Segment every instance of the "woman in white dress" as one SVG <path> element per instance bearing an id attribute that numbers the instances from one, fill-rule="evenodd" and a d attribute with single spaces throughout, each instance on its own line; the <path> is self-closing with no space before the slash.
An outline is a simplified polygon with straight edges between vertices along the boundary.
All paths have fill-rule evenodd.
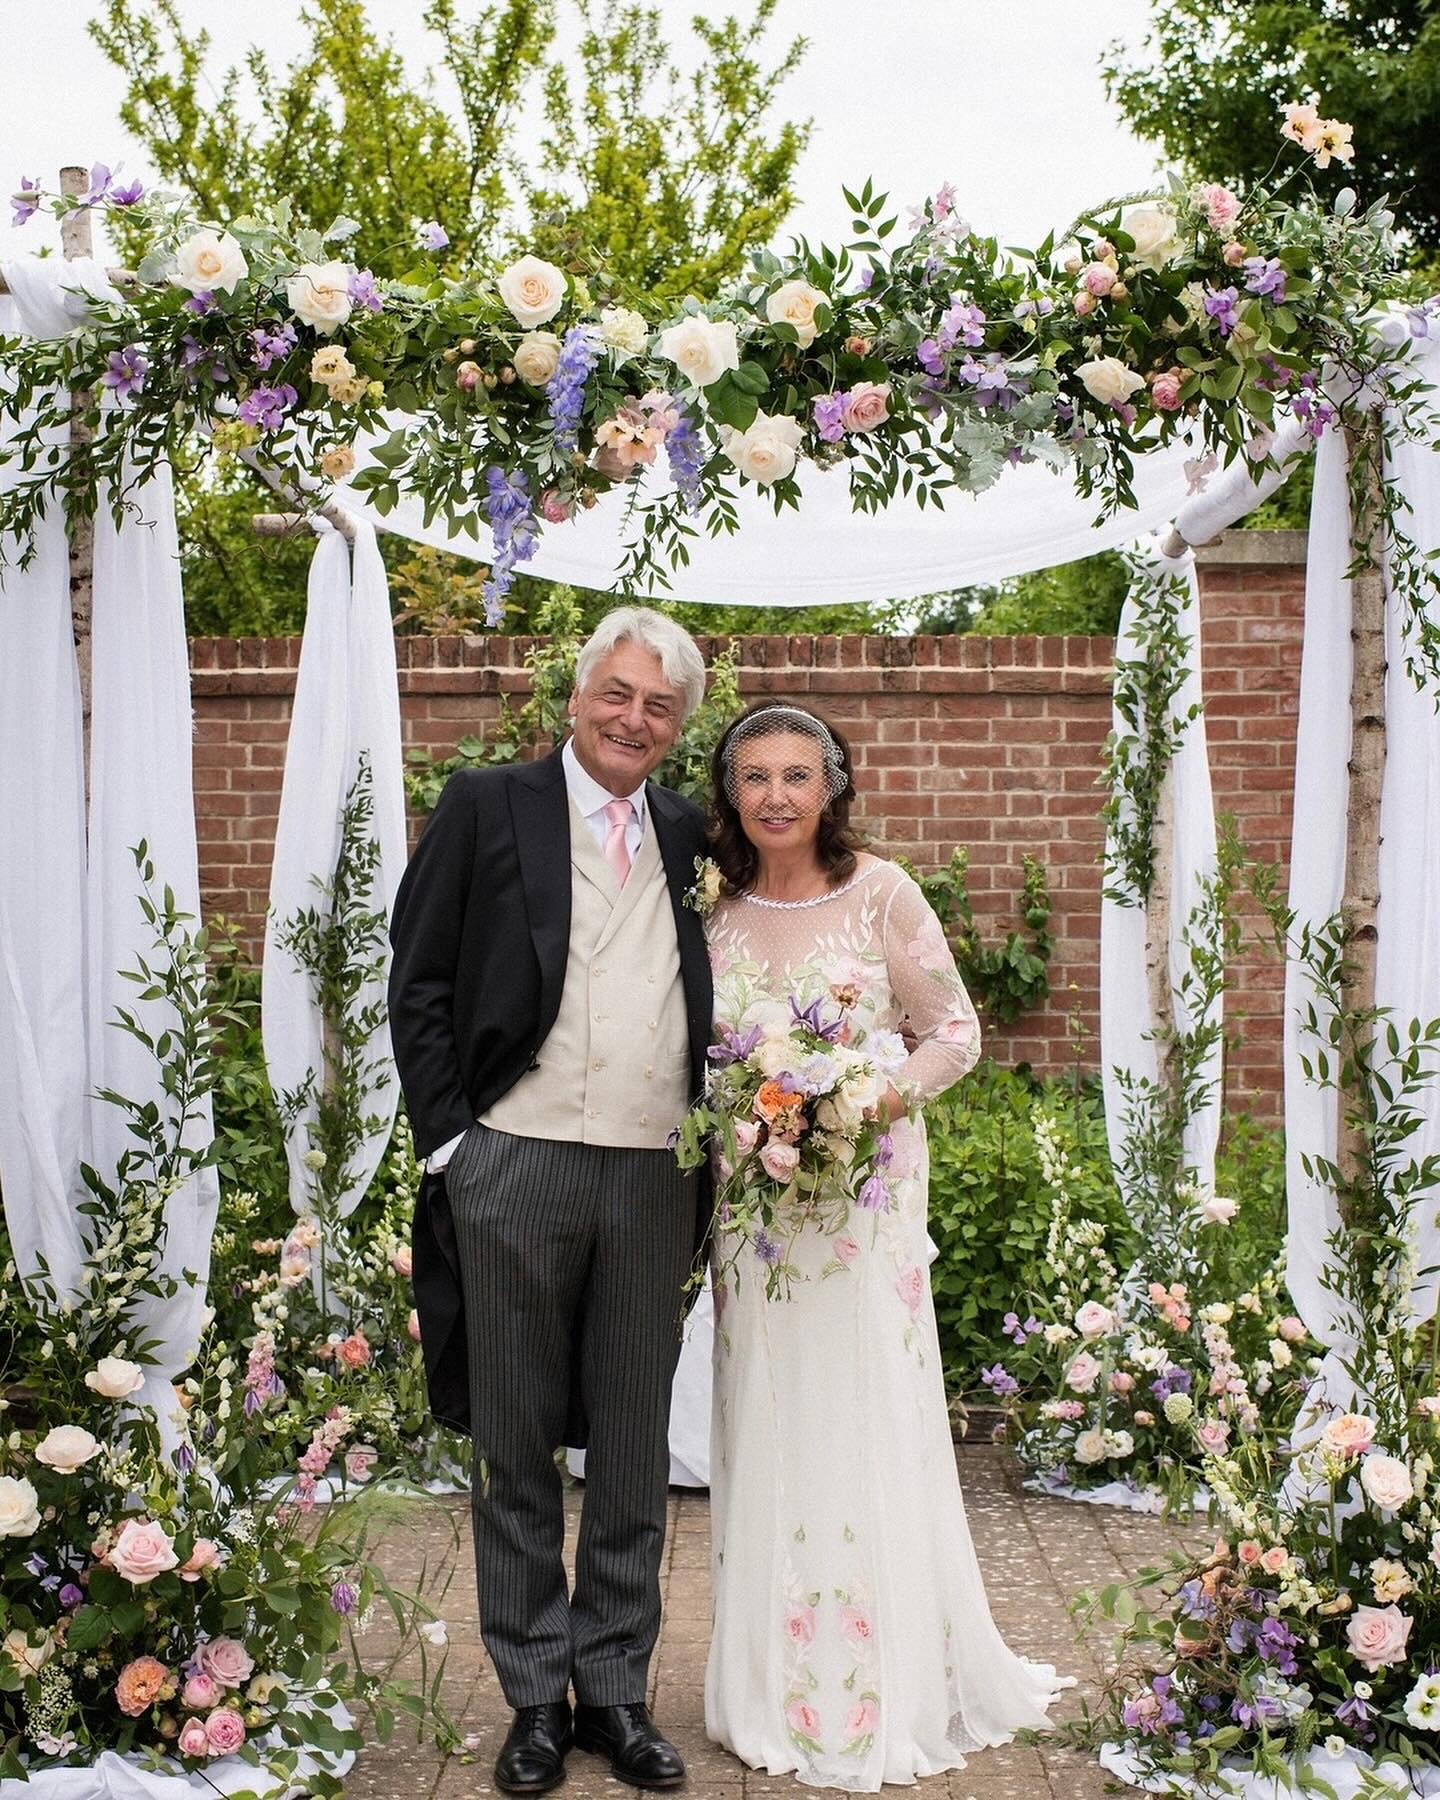
<path id="1" fill-rule="evenodd" d="M 938 921 L 915 883 L 897 867 L 856 849 L 846 824 L 853 788 L 844 740 L 809 712 L 773 703 L 750 709 L 730 726 L 716 753 L 713 854 L 727 885 L 707 919 L 718 1027 L 744 1031 L 749 1012 L 820 999 L 827 1021 L 843 1015 L 850 1044 L 906 1024 L 916 1044 L 879 1105 L 893 1121 L 890 1210 L 852 1215 L 838 1230 L 797 1216 L 788 1235 L 791 1298 L 766 1299 L 766 1267 L 751 1249 L 715 1288 L 716 1373 L 711 1475 L 714 1617 L 705 1696 L 708 1735 L 757 1770 L 795 1774 L 802 1783 L 868 1792 L 963 1766 L 966 1752 L 1008 1741 L 1019 1727 L 1041 1727 L 1062 1680 L 1009 1652 L 990 1618 L 957 1477 L 928 1274 L 926 1143 L 917 1108 L 959 1079 L 978 1058 L 979 1027 Z"/>

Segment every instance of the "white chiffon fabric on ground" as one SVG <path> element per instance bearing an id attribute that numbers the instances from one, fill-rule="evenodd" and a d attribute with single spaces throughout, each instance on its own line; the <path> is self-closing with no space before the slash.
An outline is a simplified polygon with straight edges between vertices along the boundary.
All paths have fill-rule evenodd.
<path id="1" fill-rule="evenodd" d="M 1052 1667 L 1028 1663 L 1008 1650 L 991 1618 L 959 1488 L 928 1271 L 924 1126 L 897 1125 L 893 1207 L 850 1229 L 842 1265 L 833 1240 L 810 1226 L 797 1228 L 790 1255 L 803 1274 L 790 1299 L 766 1300 L 763 1268 L 750 1253 L 716 1290 L 716 1404 L 711 1480 L 715 1618 L 706 1679 L 706 1731 L 753 1768 L 864 1793 L 963 1766 L 966 1752 L 1006 1741 L 1021 1727 L 1042 1728 L 1060 1682 Z M 773 910 L 745 900 L 722 902 L 709 921 L 719 1021 L 737 1026 L 754 1007 L 829 995 L 830 981 L 857 982 L 863 996 L 852 1016 L 889 1031 L 907 1016 L 918 1044 L 898 1078 L 922 1100 L 950 1086 L 976 1058 L 979 1031 L 934 915 L 913 881 L 889 864 L 865 861 L 854 885 L 816 907 Z"/>
<path id="2" fill-rule="evenodd" d="M 1117 1172 L 1125 1166 L 1126 1118 L 1120 1072 L 1155 1083 L 1159 1068 L 1157 1051 L 1145 965 L 1146 909 L 1104 896 L 1101 909 L 1101 1061 L 1109 1145 Z M 1216 835 L 1204 713 L 1184 730 L 1168 775 L 1174 824 L 1169 904 L 1168 965 L 1172 998 L 1168 1022 L 1183 1031 L 1198 1023 L 1176 992 L 1190 964 L 1184 936 L 1203 881 L 1215 872 Z M 1179 577 L 1187 592 L 1179 629 L 1190 641 L 1187 677 L 1171 703 L 1171 718 L 1180 718 L 1203 697 L 1199 592 L 1193 551 L 1172 559 L 1151 542 L 1139 554 L 1150 583 Z M 1206 1074 L 1217 1100 L 1196 1110 L 1185 1124 L 1185 1156 L 1202 1193 L 1212 1192 L 1219 1119 L 1218 1093 L 1223 1061 L 1218 1043 L 1207 1060 Z M 1134 634 L 1143 621 L 1148 582 L 1135 581 L 1123 606 L 1116 651 L 1117 663 L 1141 655 Z M 1126 1197 L 1133 1212 L 1143 1220 L 1145 1195 L 1131 1192 Z M 1111 723 L 1116 733 L 1130 730 L 1116 709 Z M 1218 1001 L 1213 1012 L 1218 1019 L 1224 1009 Z"/>
<path id="3" fill-rule="evenodd" d="M 1184 465 L 1194 446 L 1178 440 L 1135 461 L 1135 508 L 1101 520 L 1098 497 L 1081 498 L 1071 475 L 1036 464 L 1009 469 L 982 495 L 952 494 L 943 506 L 921 510 L 901 499 L 880 515 L 853 510 L 846 471 L 803 462 L 796 469 L 802 507 L 776 513 L 766 493 L 748 485 L 733 496 L 741 529 L 712 538 L 703 529 L 686 541 L 690 560 L 674 580 L 675 594 L 693 603 L 797 606 L 904 599 L 1045 568 L 1119 546 L 1173 518 L 1187 491 Z M 633 485 L 625 482 L 568 523 L 543 527 L 527 573 L 600 591 L 612 590 L 628 546 L 644 533 L 643 506 L 670 490 L 669 480 L 657 465 Z M 461 556 L 489 559 L 493 543 L 483 522 L 476 536 L 447 530 L 442 520 L 426 522 L 423 502 L 407 496 L 383 516 L 351 487 L 335 490 L 347 510 L 358 511 L 385 529 Z M 642 580 L 632 592 L 650 595 L 667 591 Z M 367 443 L 357 444 L 363 469 Z"/>
<path id="4" fill-rule="evenodd" d="M 1440 1795 L 1440 1769 L 1429 1767 L 1406 1767 L 1390 1760 L 1378 1764 L 1347 1745 L 1341 1756 L 1333 1758 L 1316 1745 L 1310 1752 L 1309 1770 L 1326 1788 L 1310 1787 L 1309 1792 L 1333 1795 L 1333 1800 L 1436 1800 Z M 1099 1753 L 1100 1765 L 1116 1778 L 1144 1790 L 1169 1794 L 1191 1794 L 1210 1800 L 1295 1800 L 1302 1791 L 1297 1782 L 1287 1777 L 1258 1776 L 1239 1769 L 1223 1770 L 1218 1783 L 1209 1782 L 1202 1788 L 1185 1775 L 1172 1774 L 1146 1778 L 1134 1756 L 1119 1744 L 1106 1744 Z"/>
<path id="5" fill-rule="evenodd" d="M 407 852 L 398 685 L 387 577 L 372 527 L 359 521 L 353 549 L 327 521 L 317 519 L 318 538 L 310 571 L 305 628 L 289 732 L 273 863 L 262 969 L 262 1032 L 267 1068 L 275 1092 L 293 1091 L 324 1066 L 323 1023 L 308 974 L 279 942 L 279 927 L 299 912 L 324 905 L 319 884 L 331 881 L 340 848 L 342 810 L 365 754 L 369 761 L 373 810 L 370 829 L 379 850 L 369 908 L 389 918 Z M 389 1140 L 399 1098 L 388 1028 L 382 1025 L 366 1048 L 376 1083 L 363 1101 L 363 1112 L 377 1121 L 351 1156 L 341 1213 L 347 1216 L 362 1199 Z M 307 1209 L 312 1178 L 303 1163 L 318 1110 L 313 1098 L 295 1117 L 286 1139 L 292 1206 L 299 1212 Z M 356 990 L 355 1010 L 383 1003 L 389 965 L 388 928 L 380 973 Z"/>

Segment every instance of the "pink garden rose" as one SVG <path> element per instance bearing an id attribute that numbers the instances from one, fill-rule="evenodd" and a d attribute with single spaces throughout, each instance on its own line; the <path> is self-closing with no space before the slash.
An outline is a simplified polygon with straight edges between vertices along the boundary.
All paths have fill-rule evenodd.
<path id="1" fill-rule="evenodd" d="M 125 1522 L 109 1552 L 108 1560 L 117 1573 L 135 1585 L 144 1585 L 177 1566 L 178 1561 L 170 1535 L 154 1521 L 130 1519 Z"/>
<path id="2" fill-rule="evenodd" d="M 1353 1413 L 1341 1413 L 1330 1419 L 1322 1430 L 1321 1441 L 1324 1448 L 1340 1456 L 1355 1457 L 1368 1450 L 1374 1439 L 1375 1421 L 1364 1415 Z"/>
<path id="3" fill-rule="evenodd" d="M 840 1634 L 853 1644 L 862 1645 L 870 1641 L 874 1635 L 874 1627 L 870 1615 L 865 1609 L 852 1605 L 845 1605 L 840 1608 Z"/>
<path id="4" fill-rule="evenodd" d="M 1266 1549 L 1260 1559 L 1261 1566 L 1268 1574 L 1279 1575 L 1290 1564 L 1290 1556 L 1283 1546 L 1275 1545 Z"/>
<path id="5" fill-rule="evenodd" d="M 1228 1447 L 1230 1432 L 1230 1426 L 1223 1421 L 1211 1419 L 1203 1422 L 1197 1429 L 1197 1438 L 1204 1449 L 1213 1454 L 1222 1454 Z"/>
<path id="6" fill-rule="evenodd" d="M 1263 1548 L 1258 1541 L 1251 1539 L 1244 1539 L 1238 1544 L 1236 1553 L 1239 1561 L 1243 1566 L 1253 1566 L 1259 1563 L 1263 1554 Z"/>
<path id="7" fill-rule="evenodd" d="M 1382 1608 L 1363 1605 L 1357 1607 L 1347 1626 L 1347 1642 L 1352 1654 L 1372 1673 L 1385 1666 L 1402 1662 L 1405 1657 L 1408 1638 L 1413 1621 L 1393 1604 Z"/>
<path id="8" fill-rule="evenodd" d="M 855 384 L 845 396 L 842 411 L 843 424 L 849 432 L 864 433 L 874 430 L 889 417 L 890 385 L 863 381 Z"/>
<path id="9" fill-rule="evenodd" d="M 808 1644 L 812 1642 L 815 1634 L 815 1608 L 810 1605 L 792 1604 L 786 1608 L 785 1621 L 785 1632 L 790 1641 L 799 1644 Z"/>
<path id="10" fill-rule="evenodd" d="M 255 1665 L 252 1657 L 238 1640 L 224 1636 L 213 1638 L 198 1646 L 193 1659 L 199 1672 L 209 1675 L 224 1688 L 239 1688 L 253 1674 Z"/>
<path id="11" fill-rule="evenodd" d="M 874 1696 L 867 1695 L 855 1704 L 846 1715 L 844 1723 L 845 1736 L 851 1740 L 873 1734 L 878 1724 L 878 1703 Z"/>
<path id="12" fill-rule="evenodd" d="M 1224 245 L 1222 251 L 1222 257 L 1227 266 L 1237 267 L 1246 260 L 1246 246 L 1238 240 L 1231 240 Z"/>
<path id="13" fill-rule="evenodd" d="M 860 1245 L 854 1237 L 847 1233 L 841 1233 L 834 1241 L 833 1248 L 838 1259 L 847 1266 L 853 1263 L 860 1252 Z"/>
<path id="14" fill-rule="evenodd" d="M 407 1321 L 407 1331 L 409 1336 L 418 1343 L 421 1339 L 421 1333 L 418 1312 L 412 1308 Z"/>
<path id="15" fill-rule="evenodd" d="M 1118 280 L 1117 271 L 1104 262 L 1092 262 L 1085 267 L 1082 273 L 1082 279 L 1085 291 L 1095 297 L 1103 297 L 1109 294 Z"/>
<path id="16" fill-rule="evenodd" d="M 181 1692 L 181 1703 L 188 1709 L 194 1711 L 208 1711 L 220 1703 L 223 1697 L 224 1691 L 220 1684 L 209 1674 L 197 1673 L 188 1678 Z"/>
<path id="17" fill-rule="evenodd" d="M 1125 1371 L 1114 1371 L 1111 1376 L 1109 1382 L 1109 1388 L 1112 1393 L 1119 1395 L 1129 1394 L 1134 1386 L 1134 1377 Z"/>
<path id="18" fill-rule="evenodd" d="M 1072 1360 L 1066 1372 L 1065 1379 L 1066 1385 L 1076 1392 L 1088 1392 L 1093 1388 L 1101 1370 L 1101 1364 L 1087 1352 L 1081 1351 Z"/>
<path id="19" fill-rule="evenodd" d="M 1136 1425 L 1147 1428 L 1153 1425 L 1155 1421 L 1154 1414 L 1146 1410 L 1137 1410 L 1133 1417 Z"/>
<path id="20" fill-rule="evenodd" d="M 1157 411 L 1176 411 L 1181 403 L 1180 397 L 1182 384 L 1182 377 L 1168 371 L 1158 376 L 1150 390 L 1151 403 Z"/>
<path id="21" fill-rule="evenodd" d="M 1084 1338 L 1100 1337 L 1113 1330 L 1117 1322 L 1114 1312 L 1099 1302 L 1090 1300 L 1083 1303 L 1076 1312 L 1074 1322 L 1076 1328 Z"/>
<path id="22" fill-rule="evenodd" d="M 1301 1341 L 1307 1336 L 1307 1329 L 1302 1320 L 1296 1316 L 1289 1315 L 1279 1321 L 1276 1328 L 1278 1336 L 1290 1344 Z"/>
<path id="23" fill-rule="evenodd" d="M 155 1657 L 146 1655 L 133 1660 L 122 1669 L 116 1683 L 117 1704 L 122 1712 L 133 1718 L 139 1717 L 160 1699 L 174 1693 L 175 1679 L 170 1670 Z"/>
<path id="24" fill-rule="evenodd" d="M 749 1120 L 740 1120 L 735 1122 L 735 1133 L 737 1154 L 742 1159 L 754 1150 L 758 1137 L 758 1126 Z"/>
<path id="25" fill-rule="evenodd" d="M 197 1757 L 209 1754 L 209 1743 L 204 1722 L 197 1718 L 192 1717 L 185 1722 L 180 1731 L 177 1743 L 179 1754 L 185 1757 Z"/>
<path id="26" fill-rule="evenodd" d="M 788 1182 L 794 1174 L 799 1162 L 799 1152 L 793 1145 L 772 1140 L 766 1143 L 759 1152 L 759 1159 L 767 1174 L 779 1182 Z"/>
<path id="27" fill-rule="evenodd" d="M 925 1272 L 916 1265 L 911 1265 L 902 1272 L 896 1283 L 897 1291 L 907 1307 L 913 1319 L 918 1317 L 926 1285 L 927 1278 Z"/>
<path id="28" fill-rule="evenodd" d="M 821 1726 L 820 1716 L 816 1709 L 807 1702 L 797 1697 L 791 1700 L 786 1708 L 786 1719 L 793 1733 L 814 1741 L 818 1736 Z"/>
<path id="29" fill-rule="evenodd" d="M 547 522 L 557 524 L 566 522 L 569 516 L 569 508 L 560 494 L 553 488 L 545 489 L 541 496 L 541 508 L 543 516 Z"/>
<path id="30" fill-rule="evenodd" d="M 231 1708 L 221 1707 L 210 1713 L 205 1722 L 205 1732 L 211 1754 L 217 1756 L 227 1755 L 235 1751 L 245 1741 L 246 1729 L 241 1714 Z"/>
<path id="31" fill-rule="evenodd" d="M 371 1360 L 371 1347 L 364 1333 L 356 1330 L 338 1344 L 335 1352 L 337 1359 L 350 1369 L 357 1369 L 368 1365 Z"/>
<path id="32" fill-rule="evenodd" d="M 391 1259 L 391 1267 L 397 1275 L 406 1278 L 411 1276 L 413 1268 L 412 1250 L 409 1245 L 401 1245 Z"/>
<path id="33" fill-rule="evenodd" d="M 189 1582 L 197 1581 L 205 1570 L 221 1568 L 222 1557 L 218 1546 L 206 1537 L 195 1540 L 190 1556 L 180 1566 L 178 1571 L 182 1579 Z"/>
<path id="34" fill-rule="evenodd" d="M 370 1481 L 374 1463 L 378 1460 L 378 1453 L 374 1447 L 367 1445 L 356 1445 L 347 1450 L 344 1457 L 345 1472 L 349 1480 L 359 1483 Z"/>
<path id="35" fill-rule="evenodd" d="M 1220 183 L 1204 183 L 1199 185 L 1195 192 L 1197 203 L 1205 210 L 1207 222 L 1214 231 L 1223 232 L 1235 221 L 1240 209 L 1240 199 L 1230 190 Z"/>

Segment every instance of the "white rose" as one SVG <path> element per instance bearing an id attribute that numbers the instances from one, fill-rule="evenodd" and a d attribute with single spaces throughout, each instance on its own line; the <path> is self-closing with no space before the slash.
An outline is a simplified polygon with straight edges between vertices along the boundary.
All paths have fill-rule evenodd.
<path id="1" fill-rule="evenodd" d="M 56 1645 L 53 1635 L 45 1634 L 38 1645 L 32 1644 L 26 1631 L 18 1628 L 8 1632 L 3 1641 L 3 1653 L 27 1675 L 36 1675 L 55 1653 Z"/>
<path id="2" fill-rule="evenodd" d="M 600 328 L 603 341 L 609 346 L 631 355 L 637 355 L 645 349 L 648 337 L 648 331 L 643 317 L 631 309 L 620 307 L 609 307 L 602 310 L 600 317 Z"/>
<path id="3" fill-rule="evenodd" d="M 1083 1337 L 1090 1339 L 1102 1336 L 1114 1329 L 1117 1323 L 1115 1314 L 1101 1303 L 1092 1300 L 1084 1303 L 1076 1312 L 1074 1324 Z"/>
<path id="4" fill-rule="evenodd" d="M 1127 367 L 1117 357 L 1107 356 L 1079 365 L 1076 373 L 1089 394 L 1100 404 L 1117 405 L 1125 403 L 1133 392 L 1145 386 L 1143 377 Z"/>
<path id="5" fill-rule="evenodd" d="M 557 266 L 527 253 L 503 271 L 495 284 L 501 299 L 518 323 L 528 329 L 545 324 L 559 312 L 565 300 L 567 289 L 566 276 Z"/>
<path id="6" fill-rule="evenodd" d="M 695 388 L 704 388 L 716 382 L 722 374 L 739 367 L 739 352 L 736 325 L 731 321 L 714 321 L 694 315 L 660 333 L 657 353 L 673 363 Z"/>
<path id="7" fill-rule="evenodd" d="M 786 323 L 796 330 L 800 347 L 809 348 L 818 333 L 814 315 L 817 307 L 830 305 L 829 296 L 802 280 L 793 280 L 784 284 L 770 295 L 766 303 L 766 314 L 771 323 Z"/>
<path id="8" fill-rule="evenodd" d="M 767 1077 L 775 1078 L 793 1061 L 793 1048 L 788 1039 L 769 1038 L 760 1043 L 750 1057 L 751 1064 Z"/>
<path id="9" fill-rule="evenodd" d="M 1119 1430 L 1105 1434 L 1107 1455 L 1114 1458 L 1123 1459 L 1129 1457 L 1134 1451 L 1134 1440 L 1132 1434 L 1125 1430 Z"/>
<path id="10" fill-rule="evenodd" d="M 85 1428 L 63 1424 L 53 1428 L 34 1450 L 35 1459 L 61 1474 L 72 1474 L 96 1455 L 101 1447 L 97 1439 Z"/>
<path id="11" fill-rule="evenodd" d="M 1269 1341 L 1268 1347 L 1273 1367 L 1280 1368 L 1289 1366 L 1293 1359 L 1293 1353 L 1289 1345 L 1283 1340 L 1277 1337 Z"/>
<path id="12" fill-rule="evenodd" d="M 176 252 L 176 283 L 196 293 L 214 291 L 232 292 L 237 283 L 245 279 L 248 273 L 248 264 L 240 245 L 229 233 L 203 229 L 191 236 Z"/>
<path id="13" fill-rule="evenodd" d="M 1174 212 L 1168 205 L 1154 203 L 1134 207 L 1122 217 L 1122 230 L 1134 240 L 1133 259 L 1143 266 L 1157 270 L 1172 258 L 1179 247 Z"/>
<path id="14" fill-rule="evenodd" d="M 548 331 L 534 331 L 527 334 L 518 344 L 512 359 L 516 371 L 525 382 L 537 387 L 546 385 L 554 375 L 561 349 L 561 341 L 557 335 Z"/>
<path id="15" fill-rule="evenodd" d="M 1043 1336 L 1048 1347 L 1055 1348 L 1069 1341 L 1075 1334 L 1070 1327 L 1059 1323 L 1053 1323 L 1045 1327 Z"/>
<path id="16" fill-rule="evenodd" d="M 1075 1440 L 1074 1453 L 1077 1461 L 1086 1464 L 1094 1464 L 1105 1460 L 1110 1453 L 1106 1433 L 1100 1428 L 1096 1427 L 1079 1434 Z"/>
<path id="17" fill-rule="evenodd" d="M 286 288 L 288 304 L 297 317 L 323 335 L 330 335 L 349 318 L 352 308 L 349 292 L 350 269 L 343 261 L 333 260 L 324 264 L 310 263 L 302 265 L 287 281 Z"/>
<path id="18" fill-rule="evenodd" d="M 1226 1225 L 1235 1217 L 1239 1210 L 1238 1203 L 1233 1199 L 1217 1195 L 1211 1195 L 1205 1200 L 1200 1209 L 1201 1222 Z"/>
<path id="19" fill-rule="evenodd" d="M 1413 1483 L 1406 1465 L 1398 1459 L 1380 1453 L 1366 1458 L 1361 1469 L 1361 1483 L 1370 1499 L 1383 1510 L 1396 1511 L 1412 1498 L 1414 1493 Z"/>
<path id="20" fill-rule="evenodd" d="M 29 1536 L 37 1530 L 40 1524 L 37 1493 L 31 1482 L 24 1478 L 0 1476 L 0 1537 Z"/>
<path id="21" fill-rule="evenodd" d="M 103 1357 L 94 1369 L 86 1374 L 84 1383 L 95 1392 L 106 1399 L 124 1399 L 135 1393 L 144 1383 L 144 1370 L 138 1363 L 117 1357 Z"/>
<path id="22" fill-rule="evenodd" d="M 720 428 L 722 448 L 741 474 L 761 485 L 768 485 L 791 474 L 795 466 L 797 449 L 803 434 L 799 422 L 784 415 L 771 415 L 760 412 L 747 430 L 743 433 L 725 425 Z"/>

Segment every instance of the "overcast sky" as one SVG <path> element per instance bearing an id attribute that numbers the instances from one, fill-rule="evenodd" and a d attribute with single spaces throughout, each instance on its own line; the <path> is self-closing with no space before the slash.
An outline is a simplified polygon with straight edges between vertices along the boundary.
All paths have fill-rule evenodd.
<path id="1" fill-rule="evenodd" d="M 1012 244 L 1033 244 L 1090 204 L 1147 183 L 1157 170 L 1156 154 L 1130 136 L 1106 102 L 1097 70 L 1102 51 L 1115 38 L 1138 46 L 1149 15 L 1141 0 L 803 0 L 780 0 L 776 44 L 803 32 L 812 46 L 784 95 L 784 117 L 814 116 L 815 131 L 797 182 L 801 201 L 789 224 L 814 240 L 844 236 L 849 219 L 838 186 L 872 177 L 906 204 L 949 179 L 971 224 Z M 128 175 L 154 175 L 118 123 L 122 81 L 84 30 L 100 0 L 49 0 L 26 11 L 23 33 L 12 19 L 0 80 L 0 193 L 24 175 L 43 175 L 51 186 L 61 162 L 124 161 Z M 297 6 L 269 0 L 180 0 L 185 20 L 211 33 L 216 72 L 258 41 L 281 63 L 303 44 Z M 392 35 L 418 71 L 427 53 L 418 0 L 367 0 L 367 12 L 381 31 Z M 0 254 L 37 247 L 54 232 L 43 217 L 14 233 L 0 214 Z M 700 0 L 658 0 L 678 51 Z"/>

